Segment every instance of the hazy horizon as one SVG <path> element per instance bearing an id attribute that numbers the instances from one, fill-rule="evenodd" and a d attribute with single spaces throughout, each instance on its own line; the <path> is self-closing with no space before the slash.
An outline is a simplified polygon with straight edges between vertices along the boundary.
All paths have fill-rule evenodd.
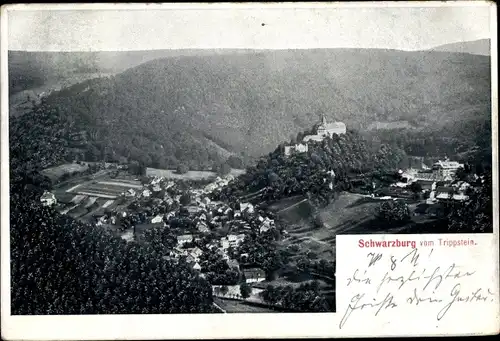
<path id="1" fill-rule="evenodd" d="M 23 9 L 12 9 L 8 11 L 8 49 L 12 51 L 47 52 L 108 52 L 162 50 L 198 50 L 215 49 L 276 50 L 354 48 L 420 51 L 451 43 L 491 39 L 491 6 L 485 3 L 448 5 L 436 7 L 435 3 L 426 5 L 421 3 L 403 7 L 353 6 L 297 7 L 299 8 L 273 6 L 249 7 L 240 6 L 220 8 L 214 5 L 194 8 L 187 7 L 139 9 L 124 9 L 120 6 L 112 7 L 117 9 L 88 9 L 76 10 L 66 6 L 62 9 L 33 9 L 29 6 Z"/>
<path id="2" fill-rule="evenodd" d="M 46 53 L 114 53 L 121 52 L 125 53 L 130 52 L 163 51 L 165 50 L 180 51 L 196 50 L 205 51 L 213 50 L 214 51 L 282 51 L 305 50 L 320 50 L 353 49 L 368 49 L 391 50 L 407 52 L 414 52 L 431 50 L 444 45 L 454 44 L 469 43 L 485 40 L 490 40 L 492 39 L 487 37 L 478 39 L 463 41 L 454 41 L 419 50 L 406 50 L 389 48 L 367 47 L 328 47 L 324 48 L 320 47 L 306 48 L 279 48 L 281 49 L 263 48 L 220 48 L 165 48 L 133 50 L 96 50 L 90 51 L 80 50 L 68 51 L 62 50 L 58 51 L 52 50 L 26 50 L 10 49 L 7 51 L 14 52 Z"/>

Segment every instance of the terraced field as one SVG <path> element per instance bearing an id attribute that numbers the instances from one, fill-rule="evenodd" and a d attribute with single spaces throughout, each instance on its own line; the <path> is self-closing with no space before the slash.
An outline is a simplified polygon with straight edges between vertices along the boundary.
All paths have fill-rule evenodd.
<path id="1" fill-rule="evenodd" d="M 93 182 L 87 183 L 71 188 L 68 192 L 75 193 L 90 196 L 94 196 L 102 198 L 112 199 L 116 198 L 129 189 L 139 190 L 143 187 L 139 182 L 128 180 L 112 180 L 106 181 Z"/>

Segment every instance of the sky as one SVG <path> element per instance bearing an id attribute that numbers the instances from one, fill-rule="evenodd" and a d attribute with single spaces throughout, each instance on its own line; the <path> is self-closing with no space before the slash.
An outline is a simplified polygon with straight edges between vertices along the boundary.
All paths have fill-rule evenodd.
<path id="1" fill-rule="evenodd" d="M 45 7 L 13 7 L 8 12 L 8 50 L 49 51 L 108 51 L 170 49 L 236 48 L 267 49 L 356 47 L 361 48 L 384 48 L 406 50 L 421 50 L 453 42 L 490 38 L 490 8 L 481 2 L 473 5 L 460 3 L 454 6 L 410 7 L 396 3 L 399 7 L 378 6 L 369 8 L 367 3 L 360 5 L 345 5 L 338 7 L 314 4 L 290 5 L 248 5 L 239 7 L 234 5 L 186 5 L 178 4 L 170 9 L 156 5 L 129 6 L 127 10 L 118 10 L 113 7 L 106 9 L 85 9 L 75 10 L 67 6 L 41 10 Z"/>

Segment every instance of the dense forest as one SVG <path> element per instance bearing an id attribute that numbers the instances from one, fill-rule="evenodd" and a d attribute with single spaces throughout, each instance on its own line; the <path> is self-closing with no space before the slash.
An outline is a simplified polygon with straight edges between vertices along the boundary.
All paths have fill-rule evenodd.
<path id="1" fill-rule="evenodd" d="M 410 138 L 404 144 L 417 154 L 434 152 L 421 137 L 428 133 L 437 135 L 435 141 L 444 138 L 452 141 L 453 149 L 464 151 L 472 148 L 477 126 L 490 118 L 490 62 L 488 57 L 444 52 L 408 52 L 388 50 L 319 49 L 314 50 L 262 51 L 191 56 L 178 56 L 154 60 L 129 69 L 119 75 L 85 81 L 47 96 L 40 107 L 27 116 L 36 120 L 36 111 L 58 111 L 57 115 L 70 122 L 72 131 L 81 133 L 84 143 L 76 143 L 73 150 L 80 158 L 93 159 L 99 158 L 136 160 L 153 167 L 169 168 L 184 164 L 193 169 L 209 169 L 224 162 L 230 156 L 247 164 L 255 158 L 272 151 L 277 144 L 308 128 L 324 113 L 328 120 L 338 120 L 362 132 L 375 131 L 376 138 L 383 138 L 387 131 L 373 129 L 372 123 L 406 122 L 400 136 Z"/>
<path id="2" fill-rule="evenodd" d="M 210 284 L 198 276 L 186 262 L 173 263 L 160 257 L 153 246 L 128 243 L 99 227 L 83 224 L 17 196 L 11 202 L 11 237 L 12 315 L 79 314 L 94 314 L 113 313 L 130 314 L 153 313 L 203 313 L 212 312 L 212 293 Z"/>
<path id="3" fill-rule="evenodd" d="M 382 143 L 394 146 L 404 150 L 408 155 L 429 158 L 439 157 L 443 158 L 447 156 L 457 161 L 470 163 L 487 165 L 492 163 L 492 129 L 491 131 L 492 123 L 491 117 L 485 117 L 480 121 L 470 121 L 457 124 L 451 129 L 447 127 L 432 131 L 400 129 L 382 129 L 375 131 L 366 132 L 362 135 L 371 143 Z"/>

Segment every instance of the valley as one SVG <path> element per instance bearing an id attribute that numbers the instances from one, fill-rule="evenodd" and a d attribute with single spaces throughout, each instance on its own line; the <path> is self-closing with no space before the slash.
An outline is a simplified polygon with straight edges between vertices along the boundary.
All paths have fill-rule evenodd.
<path id="1" fill-rule="evenodd" d="M 488 56 L 446 51 L 404 51 L 381 49 L 312 49 L 308 50 L 178 51 L 54 54 L 11 53 L 10 95 L 11 229 L 13 237 L 13 255 L 32 260 L 28 268 L 13 264 L 13 274 L 19 279 L 13 291 L 17 314 L 31 313 L 42 307 L 63 313 L 137 312 L 141 313 L 336 312 L 336 236 L 343 234 L 374 234 L 491 232 L 491 97 L 490 60 Z M 21 302 L 33 281 L 52 289 L 52 281 L 65 292 L 75 291 L 84 305 L 73 305 L 66 311 L 57 299 L 59 293 L 50 289 L 48 297 L 37 295 L 32 303 Z M 36 279 L 29 275 L 39 267 L 58 276 Z M 54 268 L 66 260 L 71 271 L 64 277 Z M 85 274 L 85 293 L 76 290 L 81 284 L 80 272 Z M 26 251 L 25 244 L 42 245 Z M 86 285 L 95 279 L 99 285 Z"/>

